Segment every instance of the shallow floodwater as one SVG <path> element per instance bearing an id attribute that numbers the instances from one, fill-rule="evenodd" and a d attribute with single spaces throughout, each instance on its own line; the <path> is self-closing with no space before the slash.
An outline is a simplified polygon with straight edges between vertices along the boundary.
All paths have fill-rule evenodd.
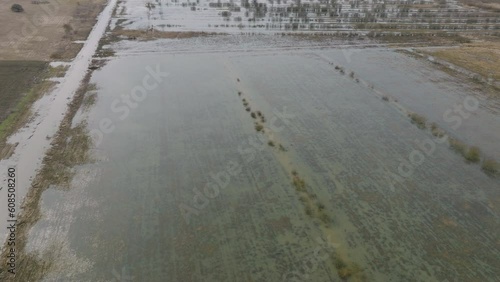
<path id="1" fill-rule="evenodd" d="M 392 98 L 397 100 L 403 106 L 427 118 L 429 122 L 434 122 L 452 136 L 459 139 L 467 144 L 477 146 L 490 158 L 500 159 L 500 148 L 498 144 L 500 137 L 500 130 L 492 130 L 500 124 L 500 93 L 493 94 L 493 91 L 484 92 L 484 85 L 473 84 L 440 71 L 436 71 L 436 67 L 432 63 L 406 56 L 387 49 L 372 49 L 368 51 L 354 48 L 342 51 L 344 56 L 339 56 L 339 50 L 325 51 L 324 53 L 327 57 L 334 58 L 338 64 L 346 66 L 377 89 Z"/>
<path id="2" fill-rule="evenodd" d="M 444 1 L 445 7 L 439 7 L 430 1 L 422 6 L 418 4 L 401 6 L 400 2 L 387 2 L 382 4 L 374 1 L 366 1 L 362 3 L 357 3 L 346 1 L 316 1 L 312 0 L 290 1 L 286 0 L 218 1 L 161 0 L 149 1 L 128 0 L 120 2 L 116 17 L 130 29 L 147 29 L 153 27 L 158 30 L 167 31 L 208 31 L 233 33 L 246 32 L 288 32 L 292 31 L 309 32 L 333 32 L 352 31 L 358 33 L 375 21 L 379 26 L 370 26 L 377 32 L 383 28 L 379 24 L 391 24 L 391 28 L 398 32 L 402 29 L 411 30 L 436 28 L 455 32 L 464 28 L 468 30 L 474 29 L 479 30 L 488 27 L 491 31 L 498 27 L 495 13 L 458 5 L 457 0 L 450 0 Z M 464 24 L 471 15 L 480 19 L 475 23 Z M 435 21 L 428 21 L 430 16 Z M 442 19 L 447 19 L 446 25 Z"/>
<path id="3" fill-rule="evenodd" d="M 352 280 L 381 281 L 493 281 L 500 275 L 498 242 L 499 226 L 500 182 L 485 175 L 477 165 L 467 164 L 445 144 L 440 144 L 416 166 L 410 176 L 397 178 L 399 164 L 409 158 L 419 141 L 433 138 L 430 132 L 417 129 L 392 103 L 384 102 L 366 85 L 336 71 L 331 63 L 339 60 L 334 51 L 312 49 L 299 51 L 201 52 L 194 54 L 141 54 L 114 58 L 94 74 L 92 80 L 98 86 L 98 101 L 88 114 L 89 129 L 103 132 L 101 141 L 95 149 L 96 162 L 80 168 L 71 191 L 62 191 L 55 187 L 45 192 L 42 201 L 42 218 L 31 231 L 29 249 L 43 255 L 57 246 L 58 259 L 45 280 L 91 281 L 340 281 L 335 265 L 337 258 L 360 267 Z M 291 170 L 296 170 L 307 183 L 307 188 L 324 206 L 332 221 L 326 224 L 308 215 L 292 182 Z M 151 86 L 135 101 L 125 98 L 144 84 L 144 78 L 158 68 L 167 74 L 156 87 Z M 265 134 L 254 130 L 254 120 L 242 105 L 242 98 L 247 100 L 252 110 L 266 115 Z M 269 139 L 284 146 L 286 152 L 267 145 Z M 400 68 L 400 75 L 403 80 L 408 69 Z M 367 70 L 374 63 L 367 59 Z M 379 52 L 367 50 L 365 56 Z"/>

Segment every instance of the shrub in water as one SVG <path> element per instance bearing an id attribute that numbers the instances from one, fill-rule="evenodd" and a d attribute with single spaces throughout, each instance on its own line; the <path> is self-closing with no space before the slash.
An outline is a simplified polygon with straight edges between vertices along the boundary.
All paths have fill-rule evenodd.
<path id="1" fill-rule="evenodd" d="M 491 175 L 498 173 L 500 169 L 500 166 L 495 160 L 491 159 L 487 159 L 483 161 L 482 166 L 482 170 L 489 174 L 493 174 Z"/>
<path id="2" fill-rule="evenodd" d="M 418 128 L 422 129 L 426 128 L 426 118 L 415 113 L 412 113 L 408 115 L 411 119 L 412 123 L 416 124 Z"/>
<path id="3" fill-rule="evenodd" d="M 14 4 L 11 6 L 11 10 L 14 12 L 18 12 L 19 13 L 24 11 L 23 7 L 19 4 Z"/>
<path id="4" fill-rule="evenodd" d="M 450 147 L 457 152 L 464 156 L 465 156 L 467 148 L 467 146 L 463 143 L 455 139 L 451 138 L 449 140 Z"/>
<path id="5" fill-rule="evenodd" d="M 466 160 L 471 162 L 475 163 L 479 162 L 480 158 L 480 151 L 478 147 L 474 147 L 474 145 L 472 148 L 471 146 L 465 156 Z"/>

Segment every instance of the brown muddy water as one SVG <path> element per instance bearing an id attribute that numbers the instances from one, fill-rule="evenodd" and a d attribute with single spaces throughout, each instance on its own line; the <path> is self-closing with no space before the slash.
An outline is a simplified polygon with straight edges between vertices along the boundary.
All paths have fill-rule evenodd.
<path id="1" fill-rule="evenodd" d="M 445 78 L 435 82 L 425 73 L 431 66 L 392 51 L 381 49 L 362 49 L 349 60 L 344 49 L 261 50 L 217 52 L 196 49 L 198 39 L 187 39 L 184 47 L 199 50 L 195 53 L 171 52 L 148 52 L 119 55 L 95 72 L 91 81 L 97 85 L 96 104 L 78 118 L 87 120 L 96 143 L 94 154 L 97 162 L 80 167 L 69 191 L 53 187 L 42 194 L 42 218 L 29 233 L 28 252 L 56 258 L 44 281 L 343 281 L 495 281 L 499 276 L 499 235 L 500 181 L 484 174 L 478 165 L 468 164 L 445 143 L 441 144 L 428 132 L 413 125 L 401 109 L 416 101 L 412 111 L 427 107 L 417 100 L 419 79 L 440 98 L 436 110 L 428 109 L 421 114 L 440 116 L 439 112 L 462 99 L 442 86 L 455 87 L 452 78 L 434 69 L 434 75 Z M 498 123 L 498 113 L 479 108 L 475 117 L 485 119 L 484 129 Z M 265 116 L 264 132 L 257 132 L 251 113 L 259 111 Z M 376 89 L 392 96 L 404 89 L 400 103 L 382 101 Z M 433 152 L 416 154 L 417 145 L 428 138 L 435 146 Z M 397 167 L 406 160 L 417 162 L 410 173 L 400 175 Z M 306 194 L 292 184 L 293 170 L 305 181 Z M 394 64 L 405 59 L 421 72 L 420 77 L 406 65 Z M 399 76 L 401 84 L 384 84 L 384 78 Z M 344 75 L 334 68 L 338 63 L 347 68 Z M 250 112 L 242 105 L 242 98 L 247 102 Z M 350 70 L 355 70 L 355 79 L 349 76 Z M 390 58 L 376 61 L 373 57 Z M 307 209 L 310 202 L 315 210 Z"/>

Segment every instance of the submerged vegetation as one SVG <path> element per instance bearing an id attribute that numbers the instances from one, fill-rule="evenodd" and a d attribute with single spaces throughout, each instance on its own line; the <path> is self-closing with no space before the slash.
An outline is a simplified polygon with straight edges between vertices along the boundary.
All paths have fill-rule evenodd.
<path id="1" fill-rule="evenodd" d="M 335 267 L 337 271 L 338 275 L 341 279 L 345 280 L 356 274 L 360 273 L 362 270 L 360 266 L 355 263 L 353 263 L 349 265 L 340 258 L 336 258 L 335 261 Z"/>
<path id="2" fill-rule="evenodd" d="M 408 115 L 410 118 L 412 123 L 416 125 L 419 129 L 425 129 L 426 127 L 426 118 L 422 116 L 415 113 L 411 113 Z"/>
<path id="3" fill-rule="evenodd" d="M 93 92 L 85 96 L 83 101 L 82 104 L 82 108 L 83 110 L 87 110 L 96 103 L 97 99 L 97 93 Z"/>
<path id="4" fill-rule="evenodd" d="M 499 173 L 500 171 L 500 164 L 494 160 L 492 159 L 485 159 L 482 164 L 481 167 L 484 172 L 490 175 L 495 175 Z"/>
<path id="5" fill-rule="evenodd" d="M 460 154 L 465 157 L 467 150 L 467 145 L 462 142 L 458 140 L 453 138 L 449 138 L 449 144 L 452 149 L 456 152 Z"/>
<path id="6" fill-rule="evenodd" d="M 436 123 L 432 123 L 431 126 L 431 132 L 433 136 L 440 138 L 444 136 L 445 134 L 445 132 L 438 127 Z"/>
<path id="7" fill-rule="evenodd" d="M 26 247 L 28 233 L 30 229 L 41 217 L 40 204 L 42 193 L 52 185 L 61 189 L 69 189 L 73 177 L 75 173 L 75 166 L 85 164 L 90 161 L 90 157 L 89 150 L 92 145 L 92 140 L 88 132 L 86 123 L 82 122 L 72 127 L 72 122 L 75 115 L 82 105 L 84 95 L 88 90 L 88 83 L 90 79 L 90 73 L 87 73 L 81 85 L 76 92 L 67 112 L 51 144 L 52 146 L 48 151 L 42 162 L 42 167 L 33 181 L 32 185 L 34 189 L 29 189 L 22 206 L 22 211 L 18 216 L 18 221 L 23 223 L 18 225 L 16 247 L 19 257 L 21 257 L 20 263 L 24 269 L 28 269 L 31 271 L 18 271 L 15 277 L 12 281 L 36 281 L 43 280 L 43 278 L 53 265 L 53 259 L 57 257 L 56 253 L 45 258 L 41 258 L 35 254 L 27 252 Z M 6 278 L 7 273 L 0 271 L 0 281 L 11 281 Z M 6 254 L 2 252 L 2 258 L 7 258 Z M 3 252 L 7 252 L 8 248 L 5 248 Z"/>
<path id="8" fill-rule="evenodd" d="M 473 163 L 477 163 L 479 162 L 481 157 L 480 158 L 481 153 L 479 148 L 475 146 L 469 147 L 465 144 L 462 142 L 458 140 L 453 138 L 449 138 L 449 144 L 452 149 L 456 152 L 463 156 L 466 161 L 469 162 Z"/>
<path id="9" fill-rule="evenodd" d="M 299 177 L 297 173 L 293 176 L 293 185 L 297 191 L 305 192 L 305 181 Z"/>
<path id="10" fill-rule="evenodd" d="M 305 180 L 301 178 L 296 170 L 292 170 L 292 184 L 295 188 L 296 192 L 299 193 L 299 198 L 300 202 L 304 205 L 304 210 L 307 215 L 322 222 L 323 224 L 328 225 L 332 223 L 332 219 L 327 213 L 325 209 L 325 205 L 319 201 L 317 195 L 308 191 L 307 186 Z"/>
<path id="11" fill-rule="evenodd" d="M 476 163 L 480 161 L 480 149 L 477 147 L 473 146 L 472 148 L 471 146 L 465 155 L 465 159 L 470 162 Z"/>
<path id="12" fill-rule="evenodd" d="M 481 150 L 476 146 L 469 146 L 466 144 L 455 138 L 448 136 L 446 132 L 438 127 L 437 123 L 432 123 L 430 127 L 431 132 L 434 137 L 441 138 L 446 137 L 449 145 L 451 149 L 460 155 L 464 158 L 466 162 L 471 163 L 479 163 L 481 160 Z M 484 158 L 481 167 L 482 171 L 491 176 L 496 175 L 499 169 L 498 164 L 495 160 L 488 158 Z"/>
<path id="13" fill-rule="evenodd" d="M 447 136 L 446 132 L 438 127 L 437 123 L 432 123 L 430 127 L 432 135 L 436 137 L 441 138 L 445 136 L 447 137 L 448 143 L 451 149 L 462 156 L 466 162 L 471 163 L 479 163 L 481 160 L 481 150 L 476 146 L 469 146 L 457 139 Z M 487 158 L 483 158 L 483 161 L 481 165 L 481 169 L 487 174 L 491 176 L 496 175 L 499 169 L 498 164 L 495 160 Z"/>
<path id="14" fill-rule="evenodd" d="M 299 195 L 299 200 L 304 206 L 304 210 L 305 214 L 318 221 L 326 225 L 333 223 L 331 217 L 327 214 L 325 205 L 319 201 L 317 195 L 308 191 L 305 180 L 301 178 L 296 170 L 291 170 L 292 178 L 292 184 Z M 260 118 L 260 122 L 256 121 L 254 124 L 256 132 L 264 132 L 264 126 L 261 124 L 267 121 L 261 111 L 255 111 L 250 113 L 250 116 L 254 119 Z M 242 98 L 242 104 L 246 107 L 246 111 L 250 111 L 250 107 L 248 102 L 246 98 Z M 270 138 L 267 143 L 269 147 L 276 147 L 277 145 L 274 140 Z M 286 152 L 287 150 L 282 144 L 278 143 L 278 149 L 283 152 Z M 242 93 L 241 91 L 237 93 Z"/>
<path id="15" fill-rule="evenodd" d="M 172 126 L 181 125 L 178 136 L 175 136 L 177 130 L 168 130 L 168 134 L 173 133 L 176 138 L 167 140 L 164 138 L 159 141 L 166 141 L 160 144 L 156 139 L 158 134 L 145 135 L 144 142 L 153 139 L 152 142 L 142 144 L 139 153 L 144 155 L 130 155 L 130 150 L 125 150 L 129 155 L 124 155 L 130 159 L 137 159 L 140 161 L 134 162 L 134 165 L 139 165 L 139 172 L 143 171 L 146 164 L 155 171 L 161 171 L 162 174 L 159 181 L 149 181 L 152 184 L 144 192 L 137 189 L 113 189 L 111 195 L 114 201 L 106 201 L 108 198 L 100 198 L 99 201 L 106 204 L 103 215 L 99 214 L 99 225 L 93 226 L 95 218 L 83 218 L 89 221 L 90 236 L 94 230 L 102 230 L 94 227 L 106 226 L 110 218 L 105 216 L 115 216 L 116 214 L 129 215 L 125 213 L 118 213 L 117 211 L 125 211 L 125 207 L 132 211 L 132 217 L 122 216 L 124 221 L 116 222 L 111 229 L 111 235 L 121 231 L 122 227 L 142 225 L 151 237 L 172 243 L 165 246 L 164 252 L 150 253 L 156 256 L 149 259 L 152 262 L 145 266 L 155 270 L 159 262 L 164 268 L 177 275 L 176 280 L 199 280 L 198 277 L 213 278 L 214 280 L 226 278 L 229 280 L 242 273 L 241 280 L 258 280 L 266 275 L 265 271 L 283 270 L 286 267 L 295 267 L 295 261 L 302 258 L 303 262 L 310 246 L 314 247 L 315 238 L 327 239 L 333 242 L 339 240 L 341 247 L 336 251 L 335 257 L 331 256 L 329 261 L 323 261 L 319 258 L 324 254 L 316 255 L 307 267 L 314 267 L 317 272 L 304 280 L 360 281 L 363 269 L 351 260 L 360 259 L 359 263 L 374 273 L 375 278 L 385 277 L 386 280 L 421 279 L 411 275 L 421 274 L 430 280 L 442 265 L 448 267 L 452 273 L 456 267 L 436 258 L 432 252 L 435 246 L 442 246 L 441 238 L 445 240 L 456 233 L 440 233 L 441 230 L 434 230 L 430 237 L 425 228 L 431 227 L 432 222 L 427 213 L 415 212 L 408 217 L 406 212 L 409 207 L 416 211 L 424 210 L 431 207 L 429 214 L 438 214 L 444 210 L 450 213 L 456 204 L 457 207 L 461 201 L 456 201 L 441 206 L 438 204 L 442 203 L 429 196 L 425 183 L 414 186 L 422 190 L 411 189 L 417 192 L 412 194 L 403 192 L 383 198 L 377 194 L 380 182 L 380 178 L 372 186 L 361 187 L 361 181 L 370 180 L 373 174 L 377 173 L 374 169 L 393 161 L 390 153 L 398 152 L 410 146 L 407 143 L 399 146 L 400 140 L 391 139 L 385 144 L 378 143 L 388 140 L 384 138 L 385 129 L 401 129 L 402 136 L 405 132 L 404 129 L 405 122 L 408 127 L 414 127 L 408 123 L 405 117 L 398 117 L 397 123 L 403 119 L 403 126 L 400 123 L 387 124 L 386 127 L 379 128 L 379 123 L 360 123 L 349 122 L 345 129 L 342 126 L 330 127 L 323 126 L 329 121 L 333 120 L 334 125 L 345 125 L 341 123 L 345 120 L 343 108 L 336 113 L 334 111 L 344 105 L 338 103 L 337 107 L 322 107 L 321 102 L 337 102 L 339 100 L 324 101 L 317 99 L 316 92 L 321 92 L 313 87 L 307 88 L 314 83 L 318 83 L 323 88 L 320 77 L 307 77 L 309 73 L 300 73 L 292 78 L 301 78 L 305 82 L 303 92 L 310 91 L 311 96 L 298 96 L 303 94 L 292 93 L 289 97 L 264 97 L 262 100 L 252 99 L 251 92 L 237 91 L 238 97 L 232 90 L 228 90 L 230 100 L 235 109 L 228 109 L 232 113 L 236 112 L 238 115 L 235 120 L 225 116 L 226 121 L 219 125 L 231 129 L 240 125 L 241 116 L 245 124 L 235 132 L 228 132 L 229 137 L 235 137 L 227 139 L 212 138 L 212 134 L 200 142 L 191 136 L 204 136 L 205 133 L 214 133 L 205 127 L 198 127 L 217 123 L 198 124 L 198 122 L 192 123 L 191 118 L 184 118 L 187 112 L 175 111 L 178 105 L 174 105 L 174 112 L 168 111 L 168 117 L 180 120 L 179 124 L 168 124 L 168 129 L 177 128 Z M 181 188 L 192 182 L 198 184 L 202 178 L 194 175 L 199 173 L 211 174 L 204 166 L 226 162 L 226 158 L 233 156 L 232 146 L 239 141 L 260 140 L 264 148 L 261 153 L 257 152 L 257 160 L 232 179 L 225 196 L 212 201 L 211 205 L 216 206 L 203 210 L 197 221 L 198 226 L 187 226 L 174 210 L 172 203 L 177 204 L 183 202 L 184 194 L 191 191 L 181 191 Z M 72 166 L 84 163 L 89 159 L 86 154 L 91 143 L 84 124 L 79 124 L 73 128 L 68 123 L 54 140 L 61 145 L 56 147 L 60 151 L 52 153 L 43 163 L 51 167 L 42 171 L 48 174 L 46 180 L 63 187 L 70 183 L 74 168 Z M 134 246 L 129 246 L 129 239 L 142 237 L 136 230 L 130 228 L 122 236 L 106 236 L 105 230 L 94 237 L 77 238 L 77 252 L 81 248 L 90 253 L 94 251 L 95 246 L 106 246 L 107 240 L 119 241 L 122 248 L 112 248 L 109 245 L 103 249 L 99 249 L 102 253 L 104 262 L 113 258 L 112 263 L 102 265 L 99 260 L 95 261 L 96 269 L 89 269 L 106 272 L 103 277 L 118 276 L 114 266 L 123 267 L 121 275 L 125 276 L 132 264 L 132 274 L 136 277 L 141 267 L 136 267 L 127 255 Z M 307 116 L 293 122 L 292 131 L 283 133 L 276 130 L 276 137 L 272 131 L 276 116 L 273 116 L 274 111 L 265 112 L 269 119 L 269 123 L 265 124 L 266 118 L 260 111 L 256 111 L 261 106 L 258 101 L 264 101 L 263 111 L 279 104 L 280 106 L 296 104 L 291 108 L 296 111 L 304 110 Z M 358 94 L 364 95 L 364 93 L 352 93 L 348 87 L 341 89 L 346 84 L 354 85 L 354 90 L 363 90 L 361 88 L 368 83 L 363 80 L 361 84 L 355 85 L 354 82 L 359 82 L 352 71 L 348 73 L 352 80 L 329 69 L 329 74 L 342 81 L 338 91 L 350 95 L 346 99 L 358 101 Z M 226 256 L 230 261 L 235 252 L 243 248 L 241 242 L 252 249 L 248 250 L 251 259 L 241 260 L 229 265 L 221 265 L 217 258 Z M 140 174 L 136 182 L 136 176 L 125 175 L 128 177 L 115 180 L 106 180 L 111 183 L 113 188 L 125 185 L 125 188 L 141 187 L 133 184 L 142 183 Z M 480 149 L 468 148 L 464 143 L 463 156 L 471 162 L 480 162 Z M 366 108 L 356 107 L 357 112 L 352 110 L 351 121 L 365 121 L 373 115 L 358 113 L 364 109 L 370 108 L 368 98 L 360 102 L 366 102 Z M 57 256 L 38 256 L 48 261 L 36 264 L 35 268 L 46 270 L 57 260 Z M 225 108 L 209 108 L 203 112 L 203 116 L 207 113 L 209 118 L 224 117 Z M 483 160 L 482 168 L 486 172 L 498 171 L 498 164 L 494 160 Z M 82 106 L 95 104 L 97 93 L 88 93 L 89 86 L 82 102 Z M 139 251 L 135 253 L 149 255 L 149 245 L 155 247 L 152 239 L 139 246 Z M 178 262 L 168 260 L 169 248 L 173 247 L 180 260 Z M 41 277 L 33 277 L 29 270 L 20 278 L 25 281 L 43 280 Z M 438 249 L 440 255 L 453 257 L 456 253 L 452 250 L 448 253 L 450 248 Z M 167 154 L 172 148 L 185 148 L 184 152 L 189 155 Z M 396 106 L 395 103 L 380 103 L 380 95 L 374 103 L 381 108 Z M 419 128 L 426 128 L 426 120 L 410 118 Z M 335 9 L 328 9 L 324 17 L 326 21 L 337 16 L 329 13 L 336 13 Z M 273 229 L 266 228 L 271 221 L 281 217 L 286 218 L 285 223 L 270 223 Z M 404 237 L 405 234 L 412 234 L 412 239 L 405 242 L 393 241 Z M 23 268 L 26 264 L 33 264 L 30 260 L 35 260 L 29 257 L 32 254 L 24 255 Z M 135 126 L 129 126 L 130 132 L 123 132 L 130 137 L 135 137 Z M 435 137 L 441 134 L 437 126 L 431 126 L 431 131 Z M 377 138 L 364 137 L 363 135 L 371 133 L 370 129 L 377 131 Z M 302 167 L 310 166 L 314 174 L 303 173 Z M 292 154 L 277 152 L 279 151 L 287 151 L 280 141 L 289 146 Z M 97 187 L 98 197 L 110 191 Z M 168 228 L 169 224 L 176 227 L 172 232 L 163 232 L 165 226 Z M 175 162 L 177 157 L 184 157 L 180 169 Z M 471 270 L 478 265 L 467 265 L 462 268 L 474 274 Z M 222 9 L 233 9 L 237 3 L 228 5 L 225 2 Z M 295 165 L 300 171 L 300 176 L 296 169 L 291 171 L 291 178 L 289 173 L 283 173 L 282 171 L 288 171 Z M 132 202 L 130 207 L 126 205 L 118 205 L 120 210 L 112 206 L 124 202 Z M 234 231 L 234 223 L 238 223 L 239 232 L 229 232 L 224 227 L 229 227 L 229 231 Z M 94 208 L 87 203 L 81 210 L 84 212 Z M 225 61 L 225 71 L 230 70 L 232 62 Z M 369 190 L 370 194 L 369 202 L 361 190 Z M 108 56 L 112 54 L 108 49 L 102 50 L 101 55 Z M 259 81 L 259 77 L 253 74 L 249 83 Z M 26 226 L 32 226 L 32 222 L 22 221 L 23 228 L 28 229 Z M 255 16 L 260 11 L 250 12 L 255 19 L 260 20 L 259 15 Z M 336 115 L 330 119 L 327 110 L 331 109 Z M 200 11 L 205 5 L 192 5 L 192 7 Z M 92 250 L 85 250 L 88 240 L 92 244 Z M 425 225 L 411 223 L 420 223 L 422 218 L 429 219 Z M 460 247 L 459 240 L 454 240 L 452 247 Z M 41 185 L 35 188 L 43 188 L 47 183 L 41 181 L 36 183 Z M 364 154 L 357 154 L 355 150 L 360 151 L 370 158 L 358 158 Z M 365 147 L 357 147 L 357 144 L 349 144 L 349 142 L 369 145 Z M 429 205 L 422 206 L 422 194 Z M 300 5 L 291 8 L 296 10 L 295 12 L 301 13 Z M 346 73 L 343 67 L 335 67 L 342 74 Z M 380 159 L 379 149 L 388 160 Z M 184 125 L 193 124 L 195 126 L 192 131 Z M 151 276 L 140 278 L 144 280 L 155 280 Z M 152 2 L 147 3 L 150 10 L 155 7 Z M 272 281 L 277 277 L 269 275 L 266 279 Z M 464 235 L 468 226 L 465 223 L 462 229 Z M 192 250 L 199 251 L 196 257 L 192 256 Z M 473 251 L 468 251 L 472 258 L 477 257 Z M 242 101 L 244 108 L 241 107 L 238 100 L 246 96 Z M 165 169 L 166 162 L 170 167 L 172 164 L 174 169 Z M 440 178 L 440 184 L 446 185 L 447 181 Z M 478 259 L 479 263 L 488 262 L 488 255 L 483 261 Z M 222 154 L 223 149 L 229 149 L 228 154 Z M 389 101 L 389 97 L 383 96 L 382 101 Z M 152 32 L 143 35 L 143 38 L 148 38 Z M 305 102 L 302 99 L 311 99 L 313 103 Z M 162 185 L 156 190 L 157 183 L 171 185 Z M 264 65 L 258 61 L 255 65 L 261 67 Z M 212 65 L 221 69 L 221 63 Z M 253 120 L 256 132 L 251 130 Z M 275 264 L 276 257 L 283 260 Z M 412 262 L 423 263 L 415 267 Z M 290 82 L 290 77 L 286 77 L 293 88 L 296 87 Z M 147 200 L 157 195 L 153 202 Z M 143 271 L 149 275 L 149 272 L 161 273 L 156 271 Z M 234 77 L 230 78 L 230 82 L 235 84 Z M 136 120 L 126 122 L 135 125 Z M 321 277 L 323 271 L 329 277 Z M 266 129 L 267 134 L 258 134 Z M 314 5 L 307 9 L 314 11 Z M 179 73 L 189 73 L 181 69 Z M 198 83 L 203 83 L 204 75 Z M 120 255 L 112 256 L 120 250 Z M 247 69 L 236 66 L 234 69 Z M 401 7 L 403 15 L 406 8 Z M 163 13 L 165 6 L 158 12 Z M 213 109 L 222 111 L 208 112 Z M 205 152 L 208 144 L 210 151 Z M 483 207 L 479 204 L 476 211 Z M 210 66 L 210 60 L 204 66 Z M 179 67 L 181 64 L 176 64 L 172 67 Z M 397 101 L 391 95 L 391 101 Z M 315 110 L 311 106 L 317 106 L 318 110 Z M 282 187 L 284 177 L 285 190 Z M 464 240 L 469 240 L 467 236 L 463 236 Z M 471 244 L 469 246 L 471 250 L 475 246 Z M 373 126 L 368 129 L 363 125 Z M 342 256 L 342 254 L 349 253 L 349 256 Z M 187 135 L 182 132 L 188 129 Z M 224 148 L 213 148 L 222 145 Z M 157 228 L 161 236 L 158 238 Z M 230 15 L 229 11 L 222 14 Z M 325 83 L 333 86 L 335 83 Z M 390 114 L 382 117 L 392 117 Z M 121 152 L 121 146 L 116 147 Z M 241 160 L 241 154 L 236 156 Z M 270 184 L 268 187 L 260 184 Z M 132 22 L 130 16 L 127 21 Z M 217 84 L 217 88 L 224 84 Z M 194 171 L 193 162 L 196 161 Z M 376 225 L 383 220 L 383 224 Z M 319 133 L 317 130 L 326 130 Z M 280 140 L 280 137 L 289 139 Z M 249 184 L 258 184 L 253 187 Z M 334 150 L 321 150 L 326 148 Z M 318 157 L 322 152 L 324 156 Z M 161 214 L 154 213 L 159 210 Z M 436 263 L 435 269 L 432 263 Z M 211 100 L 214 105 L 216 101 Z M 325 116 L 318 116 L 325 113 Z M 460 257 L 456 261 L 463 259 Z"/>
<path id="16" fill-rule="evenodd" d="M 75 172 L 73 166 L 80 165 L 87 163 L 90 159 L 89 152 L 92 142 L 85 123 L 79 123 L 76 127 L 67 129 L 64 142 L 56 142 L 54 149 L 49 152 L 46 158 L 50 161 L 51 165 L 45 165 L 41 171 L 45 181 L 53 185 L 57 185 L 63 188 L 68 188 Z"/>

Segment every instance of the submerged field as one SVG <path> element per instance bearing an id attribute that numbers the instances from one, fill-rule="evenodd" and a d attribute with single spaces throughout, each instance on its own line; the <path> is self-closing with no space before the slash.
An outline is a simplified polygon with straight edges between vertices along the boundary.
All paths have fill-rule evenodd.
<path id="1" fill-rule="evenodd" d="M 57 134 L 45 137 L 52 146 L 26 200 L 20 223 L 19 276 L 13 277 L 0 268 L 0 280 L 13 281 L 410 281 L 494 281 L 500 276 L 499 263 L 500 206 L 499 143 L 500 101 L 495 88 L 447 69 L 413 51 L 414 45 L 447 44 L 469 40 L 460 34 L 427 32 L 426 36 L 415 36 L 412 28 L 454 30 L 488 33 L 499 25 L 492 11 L 474 14 L 472 9 L 458 7 L 456 1 L 405 6 L 358 5 L 308 2 L 295 7 L 289 2 L 266 3 L 148 2 L 119 0 L 109 27 L 71 103 Z M 491 52 L 484 46 L 462 57 L 460 49 L 434 48 L 449 60 L 475 62 L 475 71 L 485 76 L 496 69 L 489 60 Z M 390 23 L 392 31 L 379 40 L 365 34 Z M 375 9 L 380 24 L 369 23 L 369 14 L 359 16 L 365 8 Z M 76 10 L 92 14 L 101 1 L 91 1 Z M 85 53 L 78 64 L 83 72 L 92 53 Z M 64 59 L 68 49 L 60 47 L 53 57 Z M 426 15 L 432 10 L 435 15 L 433 26 Z M 66 44 L 78 38 L 78 33 L 65 39 Z M 406 28 L 408 40 L 397 32 Z M 398 50 L 389 48 L 388 43 L 397 43 Z M 80 22 L 87 28 L 90 21 Z"/>
<path id="2" fill-rule="evenodd" d="M 91 81 L 97 85 L 96 106 L 81 112 L 80 119 L 87 117 L 89 130 L 96 140 L 95 162 L 78 168 L 70 190 L 53 187 L 42 195 L 41 210 L 42 218 L 29 233 L 28 253 L 38 252 L 41 257 L 58 257 L 44 275 L 47 280 L 64 276 L 73 281 L 106 281 L 125 277 L 131 281 L 218 281 L 338 281 L 345 278 L 354 281 L 489 281 L 500 275 L 495 265 L 499 255 L 495 236 L 499 231 L 499 181 L 484 174 L 478 165 L 468 164 L 445 144 L 439 144 L 410 175 L 397 178 L 399 165 L 417 147 L 416 140 L 434 139 L 430 132 L 417 128 L 404 113 L 405 105 L 394 101 L 385 101 L 379 93 L 390 93 L 391 86 L 370 85 L 370 75 L 358 73 L 356 58 L 347 63 L 344 51 L 337 49 L 281 50 L 271 50 L 223 53 L 200 50 L 193 54 L 151 52 L 120 55 L 94 74 Z M 355 54 L 357 58 L 388 56 L 396 60 L 411 60 L 417 69 L 431 71 L 425 64 L 389 50 L 365 49 Z M 427 87 L 439 89 L 450 83 L 446 74 L 436 71 L 443 81 L 429 82 Z M 391 66 L 403 79 L 410 80 L 411 68 Z M 362 59 L 367 68 L 384 68 L 381 62 Z M 200 41 L 194 38 L 183 41 L 186 47 Z M 163 73 L 158 81 L 151 74 L 152 70 Z M 398 99 L 411 99 L 411 92 Z M 345 74 L 334 67 L 341 64 Z M 149 87 L 143 84 L 149 74 Z M 139 85 L 148 90 L 140 93 Z"/>

